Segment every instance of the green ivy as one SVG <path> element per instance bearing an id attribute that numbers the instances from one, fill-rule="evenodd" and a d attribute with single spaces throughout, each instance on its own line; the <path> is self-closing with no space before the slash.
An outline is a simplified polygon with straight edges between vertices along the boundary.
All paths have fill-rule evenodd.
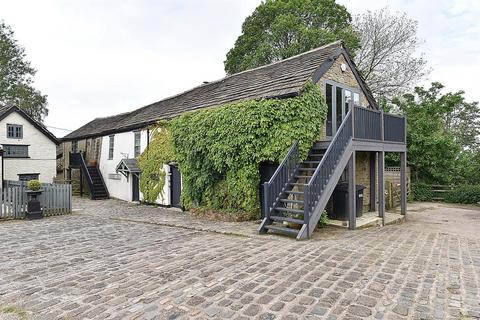
<path id="1" fill-rule="evenodd" d="M 153 155 L 157 163 L 171 157 L 178 161 L 182 175 L 182 204 L 187 208 L 198 207 L 230 213 L 240 212 L 254 218 L 259 216 L 259 164 L 265 161 L 280 162 L 296 139 L 299 143 L 300 158 L 305 159 L 314 142 L 319 140 L 321 130 L 326 118 L 327 108 L 323 95 L 319 87 L 310 82 L 304 88 L 299 96 L 293 98 L 252 100 L 183 114 L 179 117 L 172 120 L 164 130 L 160 130 L 158 138 L 163 135 L 169 135 L 168 139 L 164 137 L 162 142 L 156 142 L 153 138 L 152 144 L 172 143 L 174 153 L 167 156 Z M 141 182 L 147 189 L 153 186 L 161 190 L 159 182 Z M 148 153 L 162 152 L 162 148 L 170 150 L 170 147 L 158 146 L 154 151 L 149 147 Z M 144 170 L 141 180 L 149 180 L 146 176 Z M 156 191 L 150 194 L 155 195 Z"/>
<path id="2" fill-rule="evenodd" d="M 413 185 L 413 196 L 414 200 L 419 201 L 430 201 L 434 198 L 434 193 L 431 186 L 427 184 L 423 183 L 416 183 L 414 184 Z"/>
<path id="3" fill-rule="evenodd" d="M 154 203 L 159 196 L 163 197 L 161 192 L 165 183 L 165 173 L 163 169 L 163 165 L 175 160 L 174 152 L 171 135 L 166 122 L 160 122 L 152 131 L 151 141 L 148 146 L 138 159 L 138 164 L 142 171 L 140 182 L 140 189 L 146 202 Z"/>

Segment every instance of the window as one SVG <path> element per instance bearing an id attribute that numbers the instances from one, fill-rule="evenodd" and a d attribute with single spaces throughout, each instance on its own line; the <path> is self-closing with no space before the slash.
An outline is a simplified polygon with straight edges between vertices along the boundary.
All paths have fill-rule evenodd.
<path id="1" fill-rule="evenodd" d="M 26 145 L 3 145 L 4 153 L 4 157 L 7 158 L 27 158 L 28 156 L 28 146 Z"/>
<path id="2" fill-rule="evenodd" d="M 352 104 L 360 105 L 360 97 L 359 93 L 352 90 L 352 89 L 342 85 L 330 81 L 326 83 L 325 90 L 325 95 L 326 101 L 328 108 L 327 115 L 326 132 L 327 136 L 333 136 L 341 125 Z"/>
<path id="3" fill-rule="evenodd" d="M 74 140 L 76 141 L 72 141 L 71 146 L 71 152 L 73 153 L 77 153 L 78 151 L 78 141 Z"/>
<path id="4" fill-rule="evenodd" d="M 39 173 L 28 173 L 24 174 L 18 174 L 19 178 L 19 181 L 23 181 L 38 180 L 39 178 Z"/>
<path id="5" fill-rule="evenodd" d="M 18 139 L 22 139 L 23 137 L 23 127 L 22 125 L 12 124 L 7 124 L 7 138 Z"/>
<path id="6" fill-rule="evenodd" d="M 140 131 L 136 131 L 135 133 L 134 131 L 134 156 L 135 158 L 139 156 L 141 151 L 141 133 Z"/>
<path id="7" fill-rule="evenodd" d="M 114 135 L 110 135 L 112 136 L 109 136 L 109 150 L 108 159 L 111 160 L 113 159 L 114 151 Z"/>

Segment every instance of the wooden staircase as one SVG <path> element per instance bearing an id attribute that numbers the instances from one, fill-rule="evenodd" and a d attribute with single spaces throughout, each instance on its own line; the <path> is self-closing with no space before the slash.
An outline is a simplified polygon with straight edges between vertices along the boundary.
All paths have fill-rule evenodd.
<path id="1" fill-rule="evenodd" d="M 273 209 L 270 216 L 272 223 L 265 225 L 266 230 L 273 232 L 296 237 L 305 221 L 304 216 L 304 198 L 305 196 L 304 191 L 305 187 L 309 182 L 312 176 L 319 164 L 324 154 L 325 150 L 312 148 L 305 161 L 298 165 L 293 176 L 293 179 L 288 184 L 285 191 L 279 198 L 277 203 Z"/>
<path id="2" fill-rule="evenodd" d="M 259 229 L 260 234 L 269 232 L 282 234 L 295 237 L 297 240 L 309 238 L 313 232 L 330 197 L 353 153 L 353 123 L 351 111 L 349 111 L 337 132 L 326 150 L 314 146 L 310 151 L 307 157 L 303 162 L 299 162 L 298 142 L 294 143 L 284 159 L 270 180 L 264 184 L 264 218 Z"/>

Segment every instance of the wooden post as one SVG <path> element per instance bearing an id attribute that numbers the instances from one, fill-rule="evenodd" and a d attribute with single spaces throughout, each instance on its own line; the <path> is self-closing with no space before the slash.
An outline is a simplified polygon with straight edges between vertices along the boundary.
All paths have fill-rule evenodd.
<path id="1" fill-rule="evenodd" d="M 348 226 L 350 230 L 356 229 L 356 192 L 355 169 L 356 152 L 353 151 L 348 165 L 348 173 L 349 177 L 348 182 L 348 202 L 349 220 L 349 224 Z"/>
<path id="2" fill-rule="evenodd" d="M 406 152 L 402 152 L 400 155 L 401 162 L 400 167 L 400 174 L 401 194 L 401 214 L 405 216 L 406 219 L 407 203 L 407 188 L 406 167 L 406 163 L 407 161 L 406 156 Z"/>
<path id="3" fill-rule="evenodd" d="M 370 155 L 370 207 L 370 211 L 374 212 L 376 209 L 376 161 L 377 153 L 375 152 L 371 152 Z"/>
<path id="4" fill-rule="evenodd" d="M 383 151 L 379 152 L 378 163 L 378 173 L 379 177 L 378 184 L 378 192 L 379 206 L 378 211 L 379 209 L 379 215 L 382 219 L 382 225 L 385 225 L 385 197 L 384 176 L 384 165 L 385 167 L 384 159 L 385 153 L 386 152 Z"/>

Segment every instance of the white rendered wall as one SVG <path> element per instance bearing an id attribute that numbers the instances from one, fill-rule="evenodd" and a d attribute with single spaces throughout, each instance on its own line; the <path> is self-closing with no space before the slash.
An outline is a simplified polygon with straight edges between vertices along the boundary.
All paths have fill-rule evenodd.
<path id="1" fill-rule="evenodd" d="M 46 183 L 52 183 L 53 179 L 56 175 L 56 144 L 41 131 L 39 130 L 20 114 L 16 112 L 13 112 L 0 121 L 0 144 L 24 145 L 28 145 L 28 152 L 29 158 L 4 158 L 4 180 L 18 180 L 18 174 L 31 173 L 39 173 L 39 181 Z M 17 124 L 23 126 L 23 139 L 15 139 L 7 138 L 7 124 Z"/>
<path id="2" fill-rule="evenodd" d="M 108 158 L 109 150 L 109 136 L 102 137 L 100 161 L 99 163 L 99 167 L 108 190 L 111 197 L 131 202 L 132 200 L 132 180 L 131 175 L 127 178 L 120 173 L 120 180 L 116 180 L 109 178 L 109 174 L 116 174 L 116 167 L 123 158 L 134 158 L 134 131 L 130 131 L 131 132 L 118 133 L 114 135 L 114 146 L 113 159 L 109 160 Z M 164 165 L 167 175 L 166 175 L 163 198 L 160 195 L 156 203 L 164 205 L 170 205 L 170 184 L 169 167 Z M 141 151 L 143 152 L 147 145 L 148 137 L 147 130 L 141 130 Z M 143 199 L 143 195 L 140 192 L 140 199 Z"/>

